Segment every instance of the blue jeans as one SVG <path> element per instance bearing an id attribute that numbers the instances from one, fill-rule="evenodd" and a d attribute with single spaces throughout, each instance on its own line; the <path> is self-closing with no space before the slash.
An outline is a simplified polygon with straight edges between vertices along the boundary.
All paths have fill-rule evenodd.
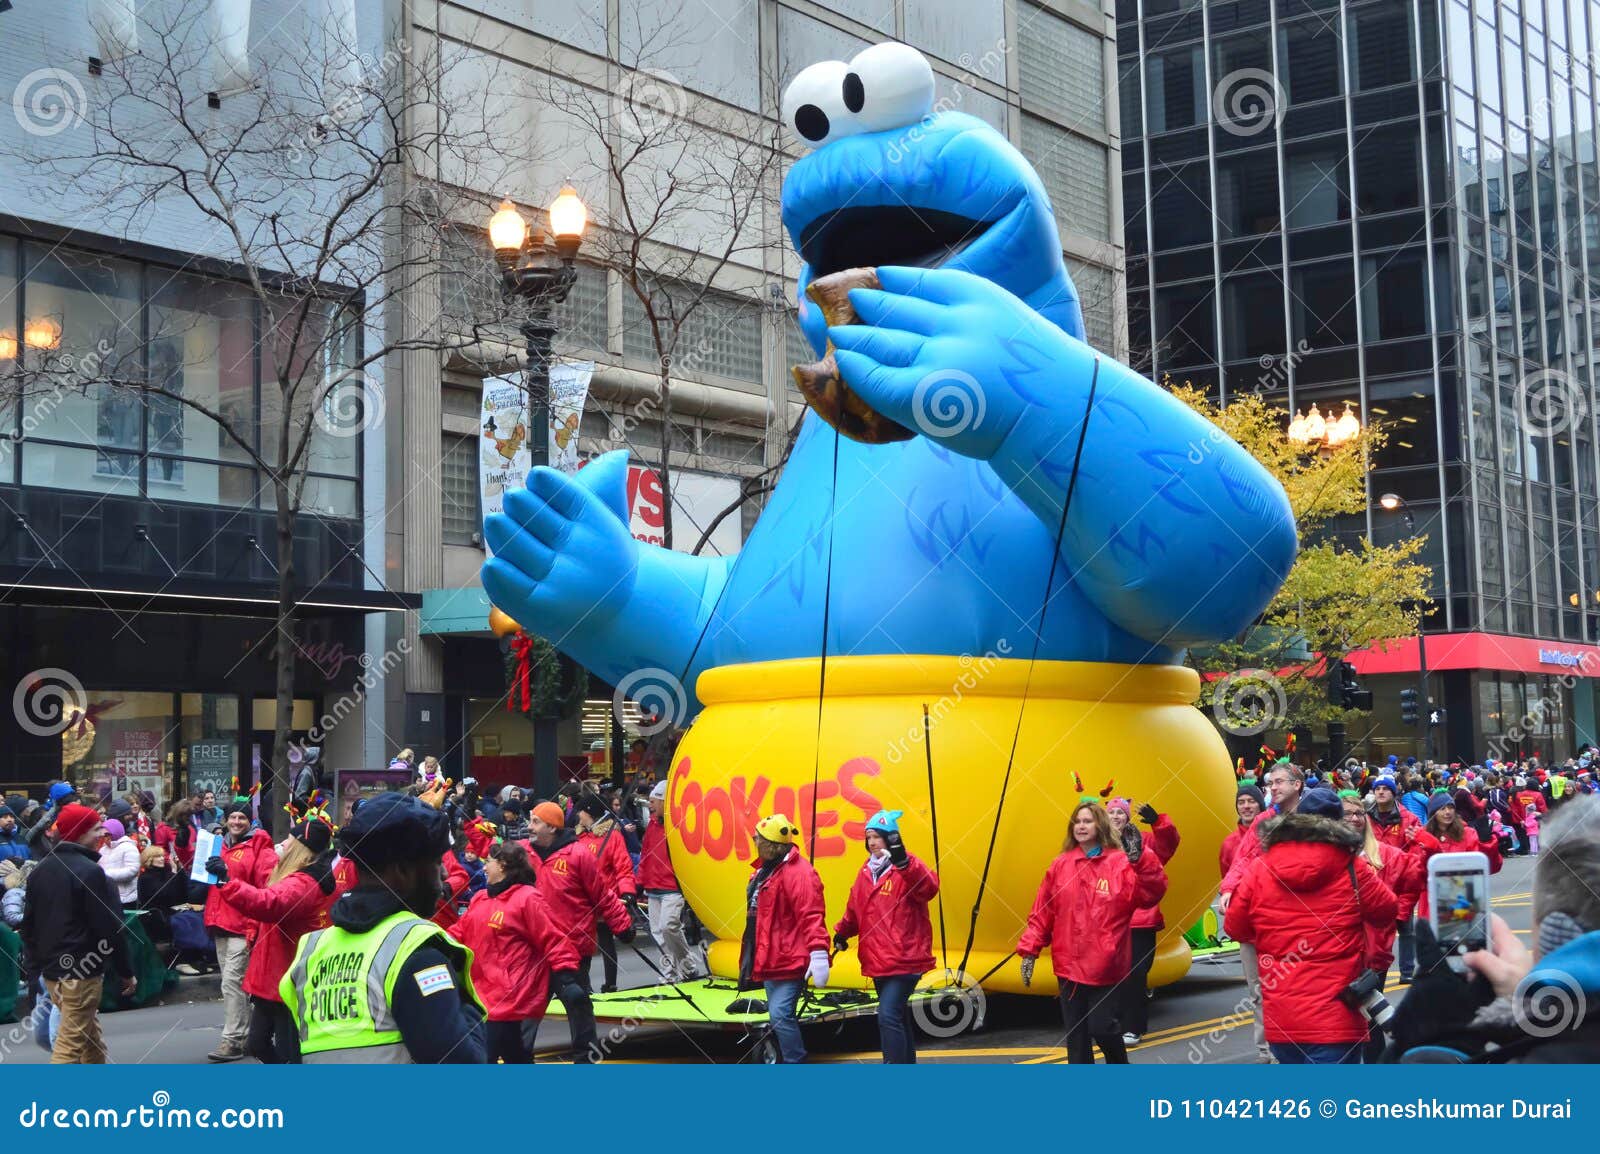
<path id="1" fill-rule="evenodd" d="M 1396 953 L 1400 974 L 1403 980 L 1410 981 L 1414 973 L 1416 961 L 1414 928 L 1412 918 L 1407 918 L 1397 922 Z"/>
<path id="2" fill-rule="evenodd" d="M 797 1003 L 805 987 L 804 978 L 779 981 L 766 981 L 764 986 L 768 1007 L 769 1023 L 777 1040 L 783 1063 L 803 1063 L 807 1056 L 796 1014 Z"/>
<path id="3" fill-rule="evenodd" d="M 1271 1052 L 1280 1064 L 1362 1064 L 1362 1053 L 1365 1042 L 1315 1044 L 1277 1043 L 1270 1043 Z"/>
<path id="4" fill-rule="evenodd" d="M 916 1053 L 910 1024 L 907 1019 L 907 1002 L 919 979 L 919 975 L 912 974 L 877 978 L 873 979 L 879 1000 L 878 1019 L 881 1045 L 885 1064 L 916 1064 Z"/>

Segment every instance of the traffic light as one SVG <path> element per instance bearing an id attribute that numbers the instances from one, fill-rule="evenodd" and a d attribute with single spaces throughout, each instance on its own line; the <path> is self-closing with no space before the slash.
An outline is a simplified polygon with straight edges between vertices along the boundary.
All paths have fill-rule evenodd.
<path id="1" fill-rule="evenodd" d="M 1373 698 L 1371 691 L 1364 689 L 1356 678 L 1356 667 L 1348 661 L 1340 661 L 1331 666 L 1328 678 L 1328 694 L 1330 702 L 1336 706 L 1355 710 L 1368 711 L 1372 710 Z"/>
<path id="2" fill-rule="evenodd" d="M 1416 725 L 1419 719 L 1418 698 L 1418 691 L 1413 688 L 1406 688 L 1400 692 L 1401 718 L 1404 725 Z"/>

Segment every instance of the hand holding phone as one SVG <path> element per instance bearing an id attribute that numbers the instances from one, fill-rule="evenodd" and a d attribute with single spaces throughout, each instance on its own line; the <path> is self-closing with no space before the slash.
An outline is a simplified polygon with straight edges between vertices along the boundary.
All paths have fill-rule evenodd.
<path id="1" fill-rule="evenodd" d="M 1428 894 L 1430 926 L 1452 969 L 1463 973 L 1466 967 L 1463 955 L 1473 951 L 1492 951 L 1488 920 L 1490 900 L 1488 859 L 1482 852 L 1434 854 L 1428 862 Z"/>
<path id="2" fill-rule="evenodd" d="M 1531 970 L 1534 956 L 1498 914 L 1489 914 L 1491 950 L 1470 952 L 1463 960 L 1468 967 L 1490 983 L 1497 996 L 1510 997 Z"/>

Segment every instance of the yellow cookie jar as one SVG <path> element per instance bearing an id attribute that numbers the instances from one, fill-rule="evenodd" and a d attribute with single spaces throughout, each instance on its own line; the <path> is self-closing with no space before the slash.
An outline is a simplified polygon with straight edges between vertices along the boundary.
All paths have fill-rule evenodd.
<path id="1" fill-rule="evenodd" d="M 1167 870 L 1170 880 L 1151 984 L 1167 984 L 1186 973 L 1191 957 L 1181 932 L 1202 914 L 1216 891 L 1218 850 L 1231 825 L 1234 782 L 1225 747 L 1210 722 L 1192 705 L 1200 688 L 1196 673 L 1184 667 L 1041 661 L 996 657 L 902 655 L 829 658 L 819 720 L 820 660 L 803 659 L 725 666 L 703 672 L 696 687 L 704 708 L 679 747 L 669 778 L 667 831 L 676 874 L 692 906 L 718 939 L 709 959 L 715 973 L 736 974 L 755 821 L 779 811 L 795 819 L 825 886 L 830 933 L 864 859 L 863 822 L 880 808 L 903 809 L 901 828 L 910 851 L 934 865 L 933 813 L 937 806 L 941 897 L 932 907 L 935 952 L 943 969 L 961 965 L 1013 740 L 1017 750 L 965 973 L 980 979 L 1014 949 L 1044 870 L 1060 849 L 1077 798 L 1114 782 L 1114 793 L 1169 813 L 1183 840 Z M 1022 992 L 1018 962 L 1014 957 L 984 982 L 990 990 Z M 853 949 L 835 959 L 836 984 L 861 984 Z M 1040 964 L 1031 992 L 1054 993 L 1048 964 Z"/>

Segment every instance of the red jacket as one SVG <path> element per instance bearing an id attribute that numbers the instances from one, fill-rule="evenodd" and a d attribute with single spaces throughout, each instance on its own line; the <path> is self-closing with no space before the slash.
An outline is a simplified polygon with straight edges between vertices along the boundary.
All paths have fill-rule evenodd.
<path id="1" fill-rule="evenodd" d="M 493 894 L 489 888 L 475 893 L 466 911 L 447 932 L 473 950 L 472 976 L 475 989 L 483 1000 L 491 1021 L 514 1021 L 542 1018 L 547 1004 L 550 971 L 548 961 L 558 942 L 543 899 L 535 887 L 517 882 Z"/>
<path id="2" fill-rule="evenodd" d="M 470 885 L 470 876 L 453 852 L 446 851 L 441 859 L 446 871 L 446 890 L 431 920 L 442 929 L 448 930 L 458 919 L 458 903 Z"/>
<path id="3" fill-rule="evenodd" d="M 631 918 L 612 888 L 606 883 L 595 855 L 583 846 L 570 831 L 562 830 L 556 836 L 556 842 L 543 858 L 537 847 L 527 842 L 528 854 L 556 939 L 548 959 L 551 971 L 576 970 L 582 960 L 593 956 L 596 949 L 595 929 L 596 917 L 602 917 L 614 932 L 621 932 L 631 926 Z"/>
<path id="4" fill-rule="evenodd" d="M 858 951 L 861 974 L 870 978 L 923 974 L 934 968 L 929 902 L 938 895 L 939 881 L 931 869 L 917 857 L 910 855 L 904 868 L 889 867 L 875 880 L 869 859 L 855 878 L 843 916 L 834 927 L 834 935 L 852 939 L 859 935 Z"/>
<path id="5" fill-rule="evenodd" d="M 1180 840 L 1179 832 L 1166 814 L 1160 814 L 1156 823 L 1143 836 L 1143 854 L 1155 853 L 1164 868 L 1170 861 L 1177 850 Z M 1132 929 L 1161 929 L 1165 925 L 1159 897 L 1135 910 L 1131 925 Z"/>
<path id="6" fill-rule="evenodd" d="M 797 847 L 793 847 L 753 896 L 756 921 L 751 976 L 754 981 L 794 980 L 805 974 L 813 951 L 828 949 L 823 885 L 815 869 L 803 856 Z M 762 863 L 758 859 L 751 864 L 757 872 Z"/>
<path id="7" fill-rule="evenodd" d="M 1422 857 L 1379 841 L 1380 858 L 1383 866 L 1378 875 L 1395 896 L 1397 907 L 1397 922 L 1384 927 L 1367 926 L 1368 946 L 1368 967 L 1386 974 L 1394 960 L 1393 948 L 1399 922 L 1409 921 L 1425 880 Z"/>
<path id="8" fill-rule="evenodd" d="M 220 854 L 226 864 L 230 882 L 237 881 L 256 887 L 263 887 L 277 862 L 277 855 L 270 835 L 264 829 L 255 829 L 236 845 L 224 846 Z M 248 915 L 235 908 L 225 886 L 213 886 L 208 896 L 204 914 L 204 924 L 213 930 L 250 937 L 254 924 Z"/>
<path id="9" fill-rule="evenodd" d="M 280 1003 L 279 983 L 292 962 L 299 940 L 306 934 L 330 925 L 328 912 L 337 897 L 355 884 L 355 871 L 351 863 L 342 861 L 334 873 L 335 891 L 325 895 L 317 881 L 302 869 L 264 888 L 241 882 L 230 873 L 229 881 L 220 889 L 233 909 L 253 920 L 252 947 L 241 988 L 249 994 Z"/>
<path id="10" fill-rule="evenodd" d="M 1239 848 L 1245 838 L 1252 835 L 1253 819 L 1252 824 L 1238 823 L 1223 841 L 1219 851 L 1219 877 L 1226 878 Z"/>
<path id="11" fill-rule="evenodd" d="M 604 880 L 613 893 L 619 896 L 631 896 L 636 894 L 632 861 L 627 849 L 625 840 L 612 819 L 601 819 L 591 829 L 578 833 L 578 840 L 600 863 Z"/>
<path id="12" fill-rule="evenodd" d="M 1507 805 L 1517 826 L 1523 825 L 1526 815 L 1527 807 L 1531 805 L 1542 814 L 1548 812 L 1548 804 L 1542 793 L 1536 789 L 1527 788 L 1513 792 Z"/>
<path id="13" fill-rule="evenodd" d="M 1263 850 L 1260 838 L 1263 826 L 1279 817 L 1276 807 L 1269 806 L 1254 818 L 1249 832 L 1241 837 L 1236 851 L 1229 865 L 1219 889 L 1221 894 L 1230 894 L 1235 890 L 1252 863 L 1262 856 Z"/>
<path id="14" fill-rule="evenodd" d="M 1168 880 L 1158 856 L 1146 852 L 1133 864 L 1121 850 L 1105 850 L 1091 859 L 1076 845 L 1054 858 L 1041 883 L 1016 951 L 1025 957 L 1036 957 L 1046 946 L 1051 950 L 1053 968 L 1058 981 L 1106 987 L 1124 979 L 1132 969 L 1130 924 L 1136 909 L 1162 899 Z"/>
<path id="15" fill-rule="evenodd" d="M 642 837 L 640 858 L 636 875 L 636 883 L 640 890 L 666 890 L 675 891 L 680 888 L 673 869 L 662 818 L 650 821 L 646 826 Z"/>
<path id="16" fill-rule="evenodd" d="M 1399 820 L 1392 824 L 1385 824 L 1372 818 L 1369 813 L 1369 822 L 1376 838 L 1382 844 L 1389 845 L 1408 853 L 1412 848 L 1415 832 L 1421 830 L 1422 822 L 1408 809 L 1397 801 L 1396 805 L 1399 815 Z"/>
<path id="17" fill-rule="evenodd" d="M 1256 946 L 1261 979 L 1263 1020 L 1267 1041 L 1313 1044 L 1358 1042 L 1368 1037 L 1366 1019 L 1336 996 L 1364 970 L 1370 957 L 1368 931 L 1392 930 L 1399 910 L 1393 894 L 1365 859 L 1357 854 L 1361 837 L 1341 822 L 1291 813 L 1265 832 L 1266 848 L 1235 889 L 1225 917 L 1225 930 L 1233 939 Z"/>
<path id="18" fill-rule="evenodd" d="M 1413 854 L 1418 857 L 1422 880 L 1415 910 L 1415 917 L 1426 919 L 1430 917 L 1430 907 L 1427 894 L 1427 863 L 1437 853 L 1446 852 L 1450 853 L 1483 852 L 1488 859 L 1490 874 L 1499 873 L 1503 863 L 1497 839 L 1490 839 L 1487 843 L 1480 841 L 1475 830 L 1468 826 L 1462 825 L 1463 838 L 1459 841 L 1446 837 L 1437 836 L 1423 828 L 1416 836 Z"/>

